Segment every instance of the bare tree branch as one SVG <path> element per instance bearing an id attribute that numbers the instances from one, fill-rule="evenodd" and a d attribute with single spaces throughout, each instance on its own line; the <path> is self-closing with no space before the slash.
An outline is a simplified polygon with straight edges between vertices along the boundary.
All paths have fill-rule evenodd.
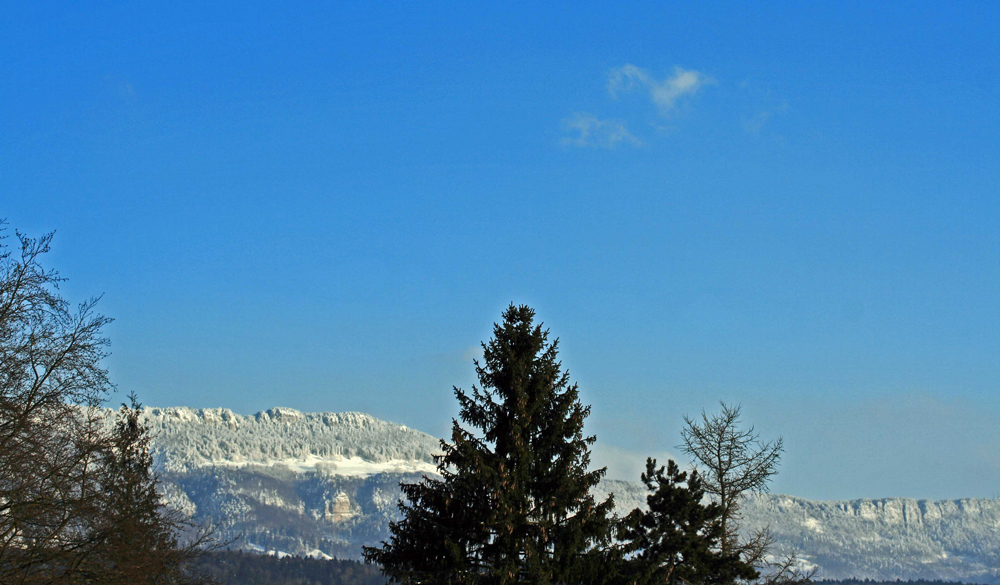
<path id="1" fill-rule="evenodd" d="M 190 527 L 182 518 L 158 504 L 155 475 L 149 475 L 148 432 L 145 427 L 132 427 L 131 446 L 122 440 L 121 427 L 110 428 L 105 411 L 98 407 L 114 388 L 103 365 L 109 343 L 102 330 L 111 320 L 95 311 L 99 298 L 90 299 L 73 308 L 58 292 L 62 279 L 56 271 L 43 268 L 40 258 L 49 251 L 53 233 L 34 239 L 16 232 L 19 254 L 5 247 L 4 221 L 0 219 L 0 584 L 172 583 L 179 573 L 174 569 L 210 538 L 207 532 L 186 548 L 170 535 Z M 177 563 L 132 573 L 128 580 L 115 579 L 113 556 L 129 548 L 130 557 L 150 559 L 138 553 L 150 547 L 133 548 L 128 540 L 112 540 L 111 519 L 135 518 L 141 499 L 114 499 L 123 476 L 115 476 L 115 462 L 129 462 L 135 478 L 147 478 L 143 493 L 150 498 L 145 523 L 132 536 L 161 534 L 160 546 L 153 548 Z M 122 458 L 124 446 L 131 450 Z"/>
<path id="2" fill-rule="evenodd" d="M 719 548 L 724 552 L 738 552 L 743 559 L 762 573 L 759 582 L 763 585 L 777 585 L 808 582 L 813 574 L 798 571 L 798 559 L 793 555 L 779 562 L 770 560 L 769 552 L 773 543 L 773 536 L 768 528 L 741 537 L 740 528 L 742 519 L 741 506 L 747 495 L 767 493 L 770 480 L 776 473 L 783 449 L 783 439 L 763 441 L 753 426 L 741 427 L 741 405 L 730 406 L 723 402 L 720 412 L 710 415 L 703 411 L 699 420 L 684 416 L 686 425 L 682 432 L 683 444 L 679 447 L 691 457 L 702 475 L 705 490 L 723 509 L 722 524 L 725 532 Z"/>

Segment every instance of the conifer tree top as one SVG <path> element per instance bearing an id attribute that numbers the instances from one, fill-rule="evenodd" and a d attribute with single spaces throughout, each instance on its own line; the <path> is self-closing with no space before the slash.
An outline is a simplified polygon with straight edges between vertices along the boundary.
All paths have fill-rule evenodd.
<path id="1" fill-rule="evenodd" d="M 579 402 L 579 392 L 557 360 L 557 340 L 549 341 L 549 332 L 536 322 L 533 308 L 511 305 L 493 327 L 493 338 L 483 345 L 483 360 L 474 362 L 479 381 L 469 392 L 453 389 L 460 406 L 459 418 L 453 421 L 451 442 L 442 441 L 443 454 L 438 461 L 441 479 L 425 478 L 422 483 L 401 485 L 407 500 L 399 506 L 404 519 L 391 525 L 392 537 L 379 548 L 366 548 L 365 558 L 381 565 L 385 574 L 395 581 L 409 583 L 523 583 L 544 584 L 593 582 L 594 553 L 610 536 L 612 499 L 597 504 L 589 491 L 599 482 L 605 470 L 589 471 L 589 446 L 595 438 L 583 436 L 584 421 L 591 410 Z"/>

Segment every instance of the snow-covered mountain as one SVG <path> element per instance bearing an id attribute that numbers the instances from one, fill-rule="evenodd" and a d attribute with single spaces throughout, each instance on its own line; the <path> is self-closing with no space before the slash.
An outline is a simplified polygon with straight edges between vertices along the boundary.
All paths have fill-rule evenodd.
<path id="1" fill-rule="evenodd" d="M 239 415 L 225 409 L 147 408 L 146 415 L 156 434 L 157 459 L 164 478 L 163 490 L 170 503 L 196 519 L 217 524 L 224 538 L 237 538 L 239 547 L 320 556 L 359 558 L 361 547 L 387 538 L 389 521 L 397 518 L 398 482 L 415 480 L 434 471 L 433 456 L 440 448 L 438 438 L 360 413 L 305 413 L 279 407 L 252 415 Z M 744 507 L 747 530 L 769 525 L 776 536 L 776 553 L 797 550 L 803 560 L 820 568 L 819 578 L 940 579 L 1000 584 L 1000 500 L 970 499 L 937 502 L 896 498 L 879 500 L 813 501 L 781 495 L 765 495 L 749 500 Z M 644 487 L 637 483 L 607 480 L 598 488 L 602 494 L 614 493 L 620 514 L 645 504 Z"/>
<path id="2" fill-rule="evenodd" d="M 360 413 L 304 413 L 288 408 L 274 408 L 251 415 L 238 415 L 227 409 L 148 408 L 143 412 L 154 433 L 156 458 L 163 480 L 163 491 L 169 503 L 197 520 L 219 526 L 223 539 L 235 539 L 242 548 L 358 559 L 362 545 L 375 543 L 386 537 L 389 519 L 395 518 L 400 480 L 413 481 L 434 470 L 433 457 L 440 449 L 439 440 L 427 434 Z"/>
<path id="3" fill-rule="evenodd" d="M 936 501 L 903 498 L 863 499 L 844 501 L 814 501 L 783 495 L 766 495 L 748 500 L 744 509 L 748 530 L 769 525 L 776 537 L 778 552 L 801 551 L 804 559 L 820 568 L 820 578 L 842 578 L 854 576 L 879 580 L 908 579 L 934 579 L 994 583 L 1000 582 L 1000 499 L 967 499 Z"/>
<path id="4" fill-rule="evenodd" d="M 157 456 L 163 469 L 170 472 L 180 472 L 209 467 L 282 467 L 301 472 L 319 471 L 334 475 L 363 476 L 385 472 L 421 472 L 434 470 L 433 455 L 439 451 L 439 440 L 427 434 L 357 412 L 335 413 L 303 413 L 293 409 L 277 407 L 251 415 L 238 415 L 227 409 L 175 408 L 146 408 L 145 415 L 157 438 Z"/>

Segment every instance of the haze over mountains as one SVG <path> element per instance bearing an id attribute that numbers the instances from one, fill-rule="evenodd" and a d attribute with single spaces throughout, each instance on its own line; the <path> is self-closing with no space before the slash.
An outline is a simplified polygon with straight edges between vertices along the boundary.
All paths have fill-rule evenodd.
<path id="1" fill-rule="evenodd" d="M 226 409 L 177 408 L 148 408 L 145 413 L 156 434 L 157 460 L 164 476 L 163 490 L 170 503 L 199 521 L 217 522 L 224 538 L 238 538 L 236 546 L 247 549 L 322 557 L 359 558 L 361 547 L 387 538 L 389 521 L 396 519 L 399 481 L 414 481 L 434 471 L 433 456 L 439 449 L 438 439 L 419 431 L 359 413 L 303 413 L 289 408 L 275 408 L 252 415 L 238 415 Z M 983 583 L 1000 583 L 1000 499 L 968 499 L 937 501 L 889 498 L 879 500 L 815 501 L 771 493 L 746 502 L 746 529 L 770 525 L 776 537 L 776 553 L 797 550 L 804 562 L 819 567 L 819 578 L 924 579 L 960 580 Z M 617 510 L 622 514 L 645 503 L 644 487 L 634 482 L 607 479 L 599 488 L 605 493 L 615 493 Z"/>

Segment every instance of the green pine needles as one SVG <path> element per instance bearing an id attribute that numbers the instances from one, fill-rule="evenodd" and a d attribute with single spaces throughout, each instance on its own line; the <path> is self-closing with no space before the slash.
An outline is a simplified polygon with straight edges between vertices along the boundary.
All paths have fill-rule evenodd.
<path id="1" fill-rule="evenodd" d="M 441 441 L 443 453 L 437 460 L 440 479 L 425 477 L 420 483 L 402 484 L 401 521 L 390 523 L 391 537 L 379 547 L 365 547 L 364 559 L 381 566 L 383 574 L 395 582 L 407 584 L 546 585 L 668 583 L 694 585 L 720 585 L 757 578 L 757 572 L 736 554 L 720 551 L 724 531 L 721 506 L 701 502 L 706 493 L 699 475 L 681 473 L 672 460 L 665 471 L 650 460 L 643 479 L 650 491 L 647 512 L 636 510 L 623 519 L 613 516 L 613 498 L 598 503 L 591 494 L 606 469 L 588 471 L 593 436 L 584 436 L 584 422 L 591 409 L 581 404 L 578 389 L 557 359 L 558 340 L 549 341 L 549 331 L 534 323 L 535 311 L 527 306 L 510 306 L 493 330 L 493 339 L 483 345 L 484 362 L 475 362 L 479 383 L 470 393 L 454 388 L 460 407 L 459 420 L 453 420 L 451 442 Z"/>
<path id="2" fill-rule="evenodd" d="M 724 510 L 719 503 L 703 503 L 706 491 L 698 471 L 682 472 L 674 461 L 670 460 L 667 466 L 657 468 L 655 459 L 650 458 L 641 479 L 650 492 L 647 497 L 648 511 L 635 509 L 620 522 L 618 532 L 624 557 L 620 563 L 622 577 L 621 582 L 639 584 L 683 583 L 705 585 L 725 585 L 739 580 L 746 582 L 757 578 L 760 574 L 736 552 L 722 550 L 721 544 L 725 533 L 722 519 Z"/>
<path id="3" fill-rule="evenodd" d="M 595 438 L 583 436 L 583 426 L 590 409 L 580 403 L 578 390 L 557 360 L 557 341 L 548 342 L 548 331 L 533 323 L 535 313 L 529 306 L 511 306 L 503 314 L 503 322 L 495 325 L 493 340 L 483 345 L 484 361 L 475 365 L 481 387 L 473 387 L 471 394 L 455 387 L 461 419 L 453 421 L 451 443 L 441 441 L 444 454 L 437 462 L 441 479 L 424 478 L 423 482 L 401 486 L 407 502 L 399 504 L 403 519 L 391 526 L 392 537 L 379 548 L 365 548 L 365 559 L 380 565 L 387 576 L 399 583 L 555 584 L 584 582 L 610 532 L 612 499 L 596 503 L 590 491 L 600 480 L 605 470 L 588 471 L 590 446 Z"/>

